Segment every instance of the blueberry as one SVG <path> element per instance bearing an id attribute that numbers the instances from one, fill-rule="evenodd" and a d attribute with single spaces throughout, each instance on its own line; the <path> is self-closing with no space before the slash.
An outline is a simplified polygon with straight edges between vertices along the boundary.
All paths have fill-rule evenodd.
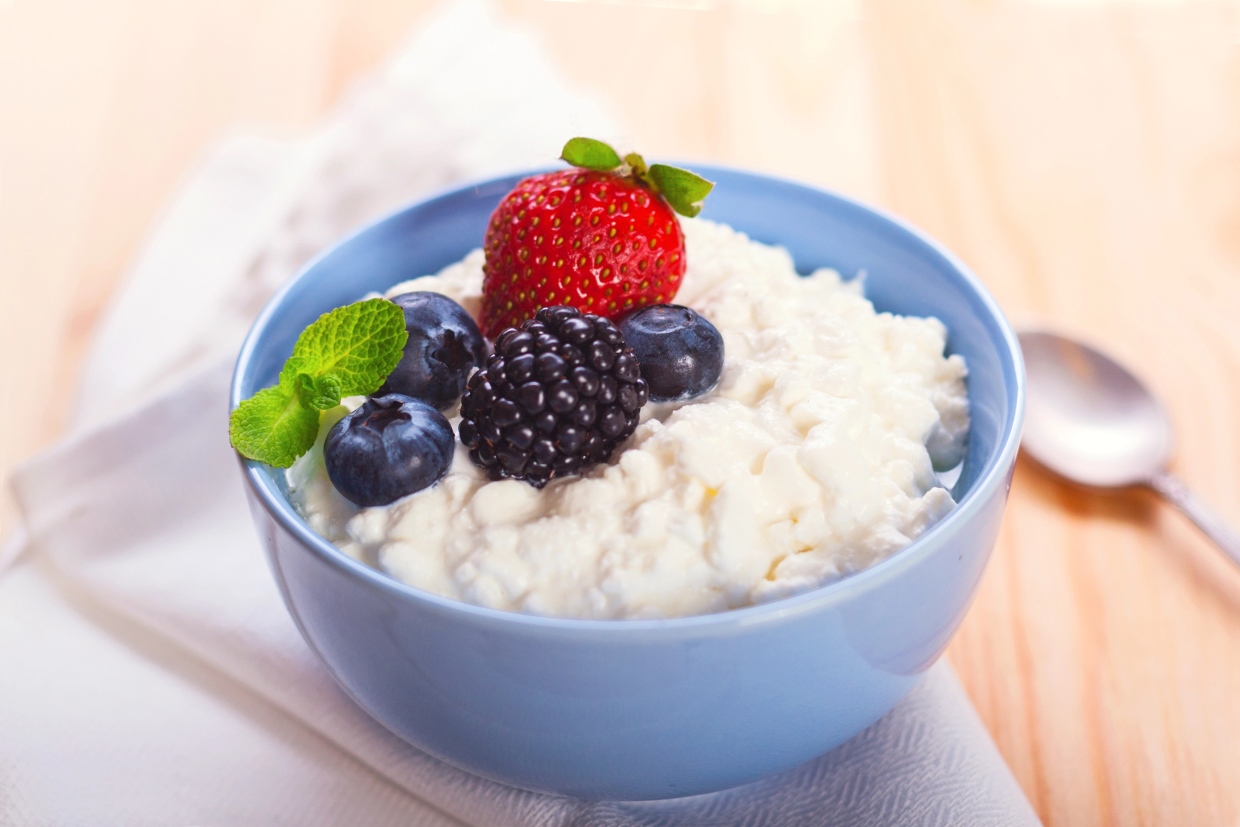
<path id="1" fill-rule="evenodd" d="M 379 391 L 379 395 L 395 393 L 421 399 L 440 410 L 446 409 L 455 403 L 463 393 L 468 376 L 475 367 L 481 367 L 486 359 L 486 345 L 477 325 L 467 311 L 448 297 L 432 292 L 412 292 L 396 296 L 390 300 L 403 308 L 408 337 L 401 360 Z"/>
<path id="2" fill-rule="evenodd" d="M 329 478 L 340 493 L 355 504 L 364 507 L 384 505 L 432 485 L 444 476 L 451 464 L 455 445 L 455 438 L 450 424 L 440 412 L 425 402 L 398 393 L 369 398 L 363 405 L 336 423 L 329 432 L 324 443 L 324 459 Z"/>
<path id="3" fill-rule="evenodd" d="M 640 372 L 649 389 L 649 398 L 654 401 L 682 400 L 703 394 L 715 386 L 721 374 L 724 356 L 724 345 L 720 333 L 711 323 L 690 308 L 669 304 L 659 304 L 641 308 L 626 316 L 619 324 L 621 333 L 640 364 Z"/>

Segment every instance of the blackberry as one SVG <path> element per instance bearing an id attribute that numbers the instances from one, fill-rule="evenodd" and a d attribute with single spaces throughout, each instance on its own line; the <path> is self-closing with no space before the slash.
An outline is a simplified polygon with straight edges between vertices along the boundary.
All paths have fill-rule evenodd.
<path id="1" fill-rule="evenodd" d="M 468 380 L 462 400 L 459 436 L 474 463 L 485 468 L 492 479 L 520 478 L 541 489 L 550 479 L 580 474 L 595 464 L 607 461 L 617 446 L 634 432 L 641 408 L 649 398 L 647 384 L 640 376 L 640 366 L 616 325 L 606 319 L 566 306 L 540 308 L 534 318 L 501 333 L 495 341 L 495 354 Z"/>

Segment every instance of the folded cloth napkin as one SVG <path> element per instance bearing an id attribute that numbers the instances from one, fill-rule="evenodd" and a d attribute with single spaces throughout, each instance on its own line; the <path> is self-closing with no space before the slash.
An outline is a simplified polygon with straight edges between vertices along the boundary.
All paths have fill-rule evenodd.
<path id="1" fill-rule="evenodd" d="M 115 611 L 171 640 L 304 723 L 410 794 L 465 823 L 482 825 L 841 824 L 1034 824 L 1036 818 L 946 664 L 935 667 L 923 685 L 882 721 L 837 750 L 792 771 L 737 790 L 666 803 L 591 803 L 511 789 L 447 766 L 404 743 L 374 722 L 342 693 L 302 641 L 279 599 L 250 522 L 234 455 L 227 443 L 227 383 L 240 337 L 264 298 L 309 256 L 375 213 L 449 182 L 538 163 L 567 134 L 617 135 L 606 112 L 565 88 L 530 39 L 499 24 L 487 3 L 455 3 L 433 19 L 383 76 L 357 93 L 319 135 L 296 147 L 246 139 L 229 144 L 201 169 L 153 238 L 105 323 L 86 367 L 80 417 L 66 440 L 18 470 L 12 483 L 25 520 L 28 550 L 48 555 L 60 572 Z M 498 75 L 510 88 L 496 88 L 495 64 L 510 67 Z M 536 116 L 528 115 L 529 100 L 542 101 Z M 516 89 L 538 89 L 540 94 L 510 95 Z"/>

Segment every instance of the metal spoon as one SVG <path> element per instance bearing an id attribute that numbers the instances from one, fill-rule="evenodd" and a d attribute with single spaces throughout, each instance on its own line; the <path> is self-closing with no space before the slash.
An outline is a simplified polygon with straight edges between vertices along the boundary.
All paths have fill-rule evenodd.
<path id="1" fill-rule="evenodd" d="M 1170 420 L 1161 404 L 1138 379 L 1109 357 L 1087 346 L 1055 334 L 1040 331 L 1019 333 L 1027 370 L 1028 402 L 1021 447 L 1042 465 L 1068 479 L 1084 485 L 1109 488 L 1139 485 L 1149 487 L 1180 509 L 1235 562 L 1240 565 L 1240 536 L 1164 467 L 1171 456 L 1172 432 Z"/>

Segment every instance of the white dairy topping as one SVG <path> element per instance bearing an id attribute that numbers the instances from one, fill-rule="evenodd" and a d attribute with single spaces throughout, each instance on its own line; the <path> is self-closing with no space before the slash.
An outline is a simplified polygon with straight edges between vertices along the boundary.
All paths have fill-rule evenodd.
<path id="1" fill-rule="evenodd" d="M 955 505 L 933 471 L 954 466 L 962 457 L 969 419 L 963 358 L 943 355 L 946 331 L 940 321 L 875 313 L 856 280 L 845 282 L 828 269 L 799 278 L 786 251 L 759 244 L 725 226 L 698 219 L 684 221 L 688 269 L 676 302 L 692 306 L 714 323 L 725 339 L 725 367 L 715 391 L 679 405 L 647 405 L 635 434 L 609 463 L 578 478 L 554 481 L 540 491 L 520 481 L 488 482 L 459 445 L 451 471 L 439 484 L 386 507 L 357 510 L 335 492 L 326 477 L 318 447 L 289 471 L 293 500 L 313 528 L 348 552 L 420 589 L 488 607 L 544 615 L 596 618 L 651 618 L 715 612 L 801 592 L 878 562 L 908 544 Z M 477 250 L 437 275 L 396 286 L 389 293 L 437 289 L 477 313 L 482 275 L 482 252 Z"/>

